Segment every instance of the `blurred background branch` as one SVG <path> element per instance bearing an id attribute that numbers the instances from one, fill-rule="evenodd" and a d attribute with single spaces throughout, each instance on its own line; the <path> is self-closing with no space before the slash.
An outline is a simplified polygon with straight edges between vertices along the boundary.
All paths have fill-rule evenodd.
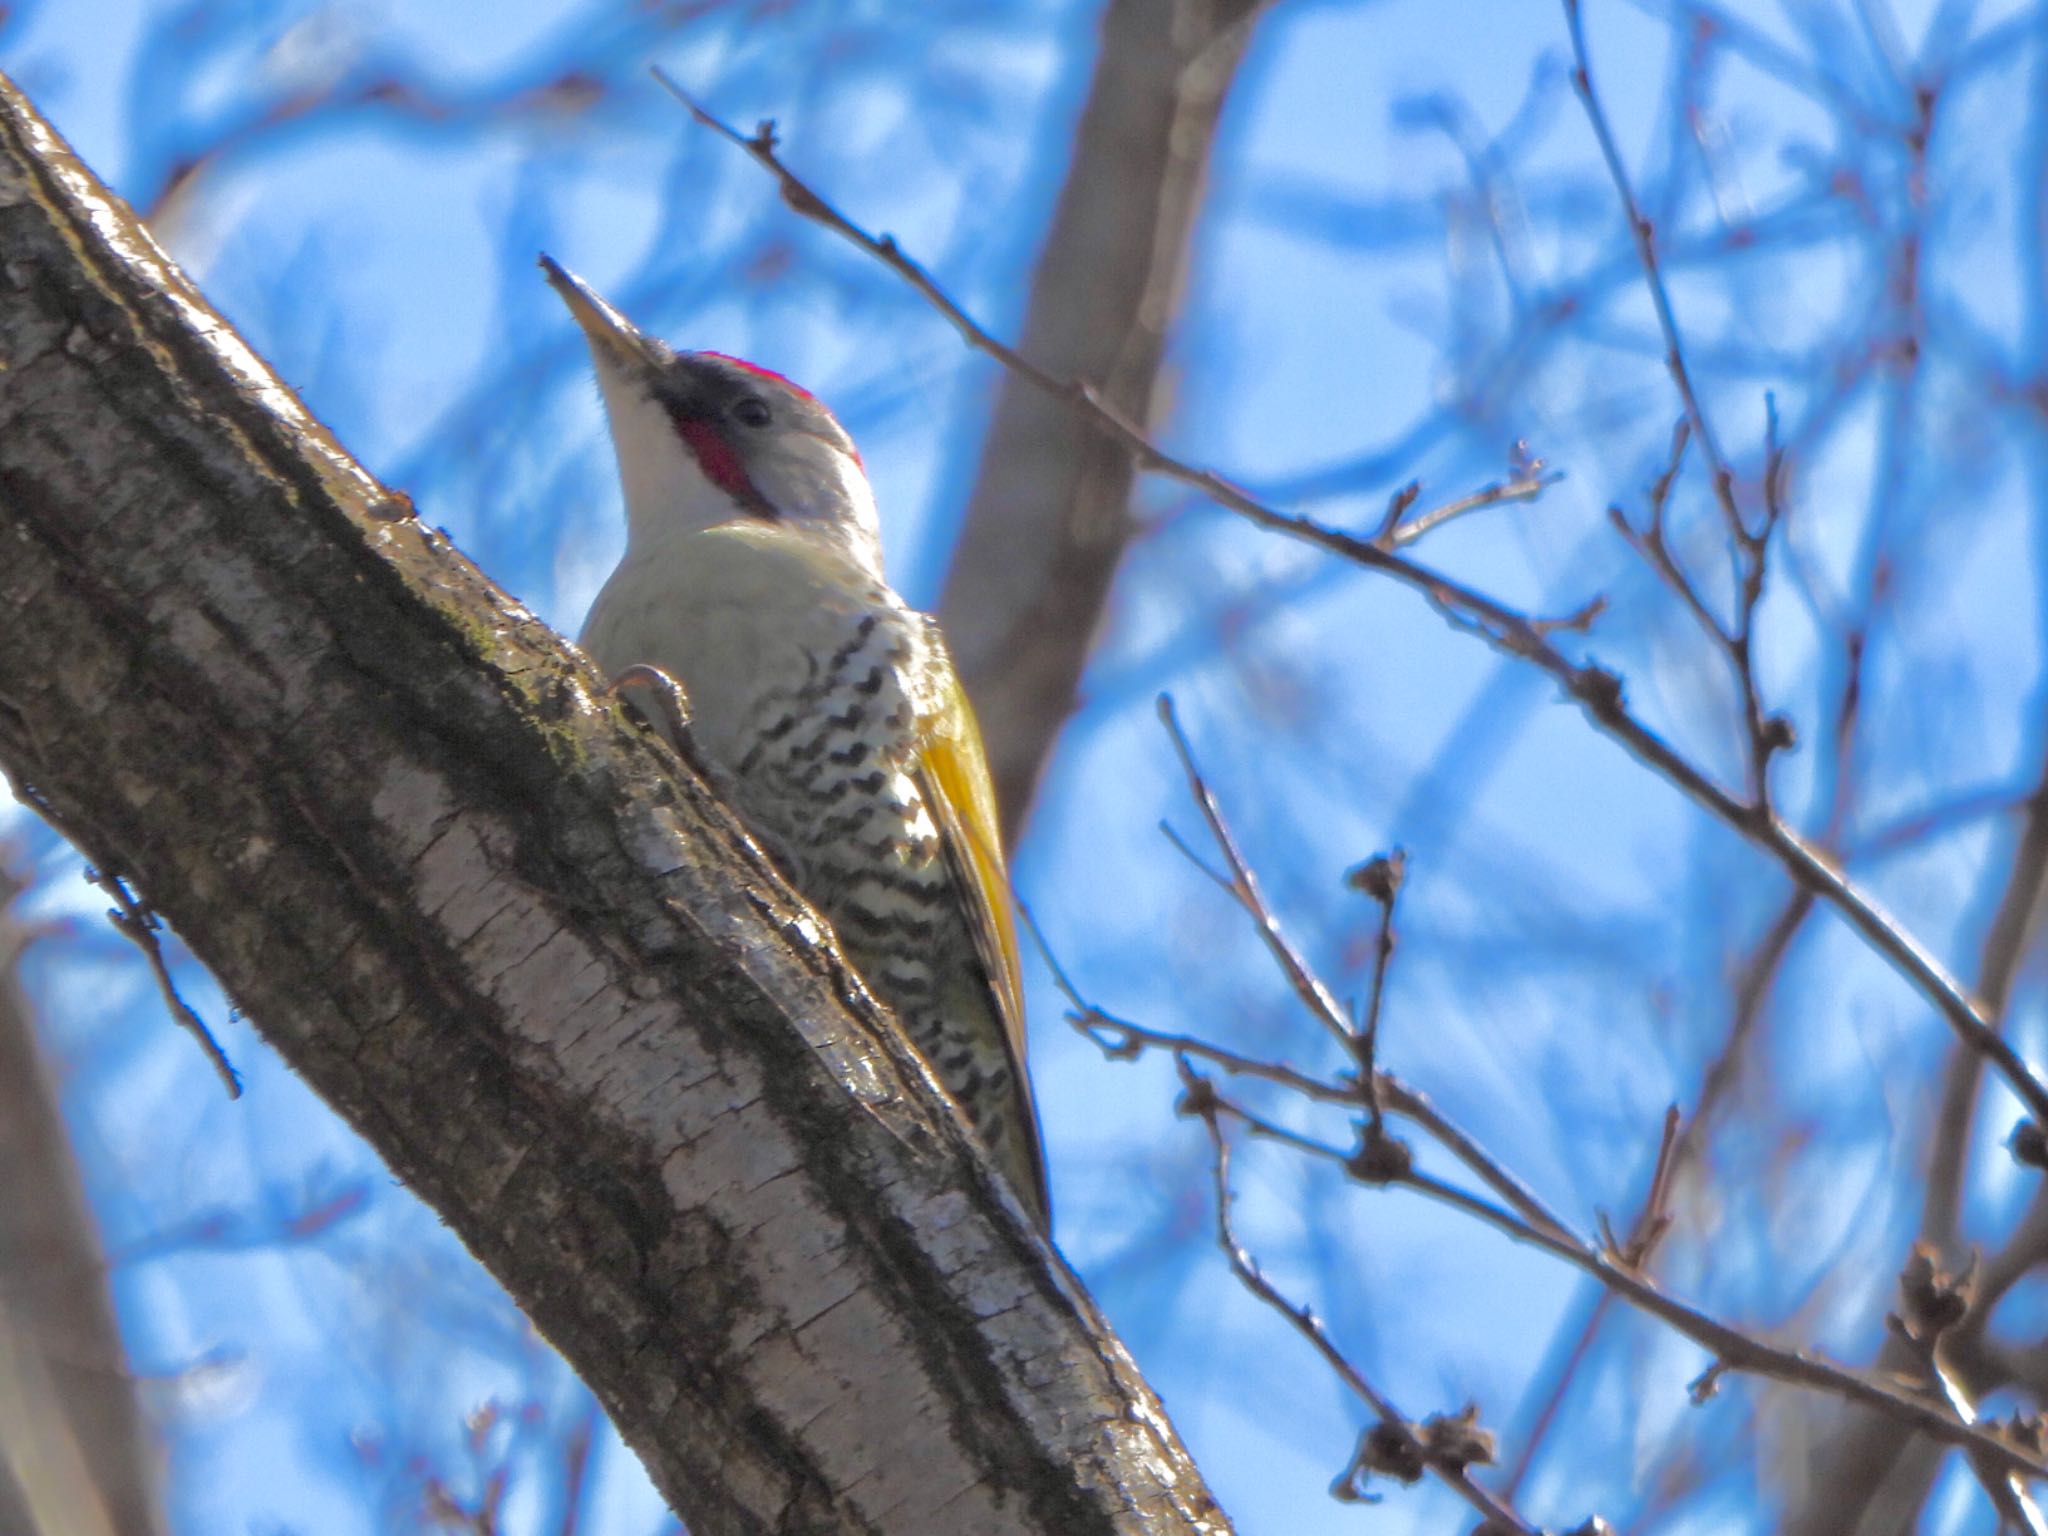
<path id="1" fill-rule="evenodd" d="M 12 910 L 18 885 L 9 860 L 0 857 L 0 1168 L 6 1169 L 5 1196 L 0 1198 L 0 1529 L 36 1536 L 151 1536 L 165 1530 L 158 1492 L 160 1457 L 123 1347 L 107 1282 L 107 1264 L 61 1116 L 55 1084 L 39 1047 L 18 972 L 31 932 Z"/>
<path id="2" fill-rule="evenodd" d="M 1173 394 L 1162 368 L 1181 297 L 1220 117 L 1265 0 L 1108 0 L 1085 104 L 1063 157 L 1063 181 L 1032 274 L 1018 348 L 1052 376 L 1087 381 L 1115 413 L 1144 426 L 1155 422 Z M 1078 701 L 1085 666 L 1103 619 L 1124 547 L 1138 530 L 1131 503 L 1134 467 L 1124 446 L 1013 375 L 1003 376 L 937 611 L 981 716 L 1009 838 L 1022 836 L 1045 763 Z"/>

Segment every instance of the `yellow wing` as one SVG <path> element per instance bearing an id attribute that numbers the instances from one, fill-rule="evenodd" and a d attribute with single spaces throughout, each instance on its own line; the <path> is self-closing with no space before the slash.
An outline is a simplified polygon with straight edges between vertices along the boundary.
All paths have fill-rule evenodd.
<path id="1" fill-rule="evenodd" d="M 1002 850 L 998 811 L 978 722 L 949 658 L 934 636 L 934 658 L 942 673 L 930 713 L 918 722 L 920 744 L 917 777 L 934 812 L 954 883 L 963 902 L 1004 1035 L 1019 1108 L 1019 1132 L 1035 1188 L 1021 1191 L 1049 1224 L 1049 1206 L 1040 1133 L 1026 1065 L 1025 1020 L 1014 911 Z"/>

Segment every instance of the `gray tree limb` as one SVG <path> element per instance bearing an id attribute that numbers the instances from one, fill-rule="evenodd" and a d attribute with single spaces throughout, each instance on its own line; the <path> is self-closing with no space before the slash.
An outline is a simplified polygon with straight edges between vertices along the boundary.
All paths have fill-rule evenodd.
<path id="1" fill-rule="evenodd" d="M 1184 1532 L 1228 1529 L 1156 1402 L 1086 1296 L 996 1182 L 910 1049 L 710 792 L 605 700 L 587 664 L 369 479 L 244 346 L 10 86 L 0 81 L 0 767 L 93 863 L 131 878 L 296 1068 L 460 1234 L 595 1391 L 693 1532 Z"/>
<path id="2" fill-rule="evenodd" d="M 1107 0 L 1097 59 L 1062 190 L 1033 279 L 1019 349 L 1053 374 L 1087 379 L 1126 420 L 1152 421 L 1167 330 L 1177 306 L 1217 121 L 1261 0 Z M 1020 836 L 1051 746 L 1070 714 L 1123 550 L 1134 532 L 1128 505 L 1135 472 L 1128 451 L 1067 405 L 1006 373 L 939 608 L 949 645 L 980 710 L 990 763 L 1010 840 Z"/>

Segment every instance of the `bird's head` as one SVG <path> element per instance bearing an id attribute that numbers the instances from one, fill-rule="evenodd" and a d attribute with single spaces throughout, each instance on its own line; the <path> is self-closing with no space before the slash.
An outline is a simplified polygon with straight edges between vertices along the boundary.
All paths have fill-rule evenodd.
<path id="1" fill-rule="evenodd" d="M 800 528 L 830 543 L 878 580 L 882 577 L 878 518 L 861 459 L 848 434 L 817 399 L 779 374 L 715 352 L 681 352 L 642 332 L 580 279 L 543 254 L 540 265 L 585 334 L 593 356 L 620 468 L 632 543 L 750 518 Z"/>

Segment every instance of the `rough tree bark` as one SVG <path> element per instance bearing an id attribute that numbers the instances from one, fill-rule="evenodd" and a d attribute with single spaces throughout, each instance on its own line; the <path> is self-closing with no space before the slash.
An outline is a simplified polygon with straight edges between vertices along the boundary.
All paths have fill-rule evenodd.
<path id="1" fill-rule="evenodd" d="M 155 1455 L 141 1418 L 107 1286 L 106 1264 L 15 970 L 27 937 L 5 910 L 15 890 L 7 869 L 0 867 L 0 1439 L 0 1531 L 49 1536 L 153 1536 L 164 1529 L 157 1492 Z"/>
<path id="2" fill-rule="evenodd" d="M 1032 284 L 1020 347 L 1052 372 L 1096 383 L 1107 403 L 1140 423 L 1152 420 L 1166 333 L 1178 300 L 1218 117 L 1262 0 L 1109 0 L 1101 26 L 1101 44 L 1062 190 Z M 1071 710 L 1122 552 L 1135 529 L 1128 508 L 1134 473 L 1129 455 L 1065 403 L 1006 373 L 939 608 L 951 648 L 978 706 L 1008 837 L 1020 837 L 1048 754 Z"/>
<path id="3" fill-rule="evenodd" d="M 0 766 L 94 864 L 130 877 L 290 1061 L 457 1231 L 591 1385 L 693 1532 L 1174 1532 L 1227 1529 L 1155 1400 L 1076 1283 L 999 1188 L 907 1046 L 709 791 L 604 702 L 589 666 L 349 461 L 5 81 L 0 81 Z"/>

